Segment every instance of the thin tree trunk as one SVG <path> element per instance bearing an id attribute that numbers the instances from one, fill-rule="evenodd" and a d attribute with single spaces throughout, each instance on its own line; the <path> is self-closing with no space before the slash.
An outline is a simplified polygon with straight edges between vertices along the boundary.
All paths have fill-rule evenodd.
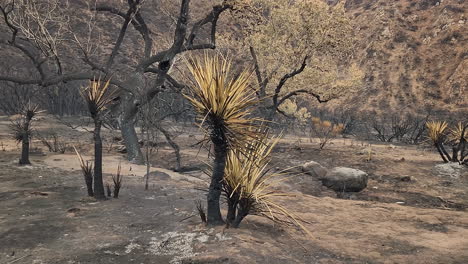
<path id="1" fill-rule="evenodd" d="M 27 165 L 31 164 L 29 158 L 29 150 L 30 146 L 29 139 L 29 135 L 26 131 L 23 136 L 22 143 L 22 147 L 21 158 L 19 162 L 20 165 Z"/>
<path id="2" fill-rule="evenodd" d="M 30 134 L 29 133 L 30 119 L 26 118 L 23 128 L 22 145 L 21 159 L 20 157 L 19 164 L 22 165 L 27 165 L 31 164 L 29 158 L 30 141 L 29 143 Z"/>
<path id="3" fill-rule="evenodd" d="M 146 129 L 147 129 L 146 133 L 146 166 L 147 170 L 145 182 L 145 190 L 148 190 L 149 186 L 150 167 L 151 166 L 150 161 L 150 154 L 149 139 L 150 141 L 149 132 L 149 127 L 147 124 Z M 145 118 L 149 118 L 148 114 Z"/>
<path id="4" fill-rule="evenodd" d="M 95 125 L 94 132 L 94 156 L 95 160 L 94 169 L 94 197 L 97 199 L 105 199 L 105 195 L 103 182 L 102 175 L 102 140 L 100 135 L 102 122 L 96 118 L 94 121 Z"/>
<path id="5" fill-rule="evenodd" d="M 175 141 L 172 140 L 171 135 L 169 132 L 160 125 L 158 123 L 157 128 L 157 129 L 161 131 L 165 137 L 167 141 L 174 150 L 176 158 L 175 172 L 176 171 L 180 171 L 181 167 L 181 160 L 180 149 L 178 145 Z"/>
<path id="6" fill-rule="evenodd" d="M 240 206 L 236 217 L 234 221 L 233 221 L 231 226 L 234 228 L 238 228 L 243 219 L 248 215 L 248 211 L 241 206 Z"/>
<path id="7" fill-rule="evenodd" d="M 441 151 L 445 156 L 448 161 L 446 162 L 452 161 L 452 159 L 448 153 L 445 149 L 445 148 L 441 142 L 439 145 L 439 147 Z"/>
<path id="8" fill-rule="evenodd" d="M 236 212 L 238 201 L 238 195 L 235 194 L 231 197 L 227 197 L 228 206 L 228 210 L 226 218 L 227 223 L 230 225 L 234 222 L 236 216 Z"/>
<path id="9" fill-rule="evenodd" d="M 435 146 L 440 155 L 445 163 L 448 163 L 448 161 L 444 155 L 444 153 L 442 151 L 440 146 L 438 145 L 440 144 L 435 143 Z"/>
<path id="10" fill-rule="evenodd" d="M 214 160 L 213 171 L 210 185 L 209 190 L 207 197 L 207 225 L 223 225 L 224 223 L 221 215 L 220 206 L 220 198 L 222 186 L 222 182 L 224 175 L 225 166 L 226 164 L 227 146 L 224 140 L 220 140 L 212 137 L 214 148 Z"/>

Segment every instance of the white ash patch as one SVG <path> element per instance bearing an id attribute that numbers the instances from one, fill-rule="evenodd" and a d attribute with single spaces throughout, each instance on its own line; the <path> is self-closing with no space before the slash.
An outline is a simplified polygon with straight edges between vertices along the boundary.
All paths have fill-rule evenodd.
<path id="1" fill-rule="evenodd" d="M 116 251 L 104 250 L 106 251 L 103 251 L 105 254 L 112 255 L 120 256 L 120 253 Z"/>
<path id="2" fill-rule="evenodd" d="M 139 244 L 132 242 L 126 246 L 125 249 L 125 253 L 128 254 L 129 254 L 135 249 L 141 248 L 141 246 Z"/>
<path id="3" fill-rule="evenodd" d="M 209 238 L 209 236 L 204 234 L 198 237 L 197 238 L 198 241 L 202 243 L 204 243 L 208 242 Z"/>
<path id="4" fill-rule="evenodd" d="M 232 238 L 227 236 L 226 234 L 222 233 L 218 233 L 215 235 L 218 241 L 224 241 L 232 239 Z"/>
<path id="5" fill-rule="evenodd" d="M 174 256 L 170 262 L 172 264 L 179 264 L 184 259 L 192 257 L 198 255 L 193 249 L 193 244 L 202 242 L 203 243 L 209 241 L 209 236 L 205 234 L 199 233 L 191 233 L 167 232 L 169 233 L 162 234 L 161 237 L 152 237 L 149 246 L 148 251 L 154 255 L 167 256 Z"/>

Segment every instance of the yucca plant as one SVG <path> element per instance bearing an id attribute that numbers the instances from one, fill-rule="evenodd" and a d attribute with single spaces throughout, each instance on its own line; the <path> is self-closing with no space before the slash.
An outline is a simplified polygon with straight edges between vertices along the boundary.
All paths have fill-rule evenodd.
<path id="1" fill-rule="evenodd" d="M 87 188 L 88 196 L 92 197 L 94 196 L 93 189 L 93 165 L 88 161 L 85 162 L 82 156 L 79 152 L 75 147 L 73 147 L 80 163 L 80 165 L 85 181 L 86 186 Z"/>
<path id="2" fill-rule="evenodd" d="M 20 113 L 20 118 L 12 122 L 10 127 L 13 131 L 13 135 L 17 142 L 22 142 L 22 148 L 21 157 L 19 161 L 19 165 L 24 165 L 31 164 L 29 158 L 30 141 L 32 134 L 32 129 L 31 127 L 33 118 L 38 114 L 45 111 L 40 110 L 38 105 L 33 103 L 32 104 L 30 101 L 21 108 Z"/>
<path id="3" fill-rule="evenodd" d="M 468 124 L 463 125 L 461 121 L 453 128 L 447 133 L 448 123 L 444 121 L 430 121 L 426 123 L 428 130 L 428 137 L 433 143 L 444 162 L 458 162 L 463 163 L 467 155 L 465 152 L 466 147 Z M 451 144 L 453 152 L 451 156 L 447 151 L 444 146 L 445 143 Z"/>
<path id="4" fill-rule="evenodd" d="M 252 107 L 258 102 L 255 95 L 255 91 L 249 87 L 250 70 L 245 70 L 234 76 L 231 67 L 231 60 L 225 58 L 220 55 L 211 56 L 206 53 L 203 57 L 196 59 L 190 59 L 187 64 L 195 82 L 189 88 L 189 93 L 185 95 L 199 115 L 199 124 L 206 134 L 206 138 L 211 140 L 214 148 L 214 161 L 210 186 L 207 198 L 207 225 L 219 225 L 224 223 L 221 214 L 219 202 L 228 150 L 242 147 L 246 140 L 255 138 L 254 131 L 249 128 L 258 120 L 250 116 Z"/>
<path id="5" fill-rule="evenodd" d="M 105 199 L 104 186 L 102 176 L 102 141 L 101 137 L 102 117 L 103 113 L 112 102 L 117 95 L 117 90 L 110 88 L 110 79 L 104 82 L 99 79 L 97 80 L 92 80 L 87 87 L 83 87 L 81 90 L 81 94 L 87 104 L 90 115 L 94 122 L 94 129 L 93 133 L 94 145 L 94 171 L 93 176 L 94 188 L 94 197 L 97 199 Z"/>
<path id="6" fill-rule="evenodd" d="M 114 198 L 118 198 L 119 194 L 122 184 L 123 180 L 123 176 L 121 173 L 121 165 L 119 162 L 119 166 L 118 164 L 116 175 L 112 175 L 113 185 L 113 196 Z"/>
<path id="7" fill-rule="evenodd" d="M 466 151 L 466 147 L 468 138 L 468 123 L 464 124 L 462 122 L 458 122 L 458 123 L 454 128 L 450 130 L 449 139 L 452 143 L 453 144 L 452 161 L 456 162 L 465 163 L 466 163 L 465 157 L 466 158 L 468 154 Z"/>
<path id="8" fill-rule="evenodd" d="M 274 138 L 270 138 L 267 132 L 263 130 L 263 135 L 259 138 L 246 146 L 246 150 L 242 152 L 235 150 L 231 150 L 228 155 L 228 161 L 226 167 L 226 174 L 224 180 L 224 191 L 229 204 L 232 204 L 228 209 L 228 224 L 236 229 L 247 215 L 258 215 L 266 217 L 277 223 L 292 223 L 301 228 L 307 233 L 310 234 L 308 230 L 302 225 L 297 217 L 283 206 L 276 202 L 274 198 L 292 196 L 293 195 L 282 192 L 275 188 L 275 184 L 287 179 L 285 171 L 276 172 L 272 172 L 269 168 L 271 160 L 270 156 L 273 149 L 279 140 L 279 137 Z"/>

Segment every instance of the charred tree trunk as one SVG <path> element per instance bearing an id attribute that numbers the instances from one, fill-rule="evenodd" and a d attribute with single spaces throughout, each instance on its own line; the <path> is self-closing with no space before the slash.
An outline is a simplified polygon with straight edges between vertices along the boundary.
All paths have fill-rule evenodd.
<path id="1" fill-rule="evenodd" d="M 105 199 L 105 195 L 103 182 L 102 175 L 102 141 L 100 131 L 101 133 L 101 128 L 102 122 L 97 118 L 95 118 L 94 121 L 95 126 L 93 135 L 94 139 L 94 156 L 95 160 L 94 165 L 94 197 L 97 199 Z"/>
<path id="2" fill-rule="evenodd" d="M 26 116 L 25 119 L 24 123 L 22 127 L 23 132 L 22 139 L 22 148 L 21 157 L 19 161 L 20 166 L 21 165 L 27 165 L 31 164 L 29 159 L 30 141 L 30 130 L 29 128 L 32 117 Z"/>
<path id="3" fill-rule="evenodd" d="M 249 212 L 248 207 L 240 205 L 237 212 L 237 215 L 234 221 L 233 221 L 231 226 L 234 228 L 238 228 L 243 219 L 247 216 Z M 242 201 L 239 202 L 242 203 Z"/>
<path id="4" fill-rule="evenodd" d="M 226 158 L 228 149 L 226 142 L 219 132 L 212 135 L 212 140 L 214 147 L 214 158 L 213 171 L 210 185 L 209 190 L 207 197 L 207 225 L 223 225 L 224 223 L 221 215 L 220 206 L 220 197 L 222 189 L 222 184 L 226 162 Z"/>
<path id="5" fill-rule="evenodd" d="M 29 160 L 29 151 L 30 147 L 29 138 L 30 136 L 27 130 L 26 129 L 24 133 L 23 131 L 22 144 L 22 148 L 21 157 L 19 161 L 19 164 L 22 165 L 27 165 L 31 164 Z"/>
<path id="6" fill-rule="evenodd" d="M 443 143 L 439 143 L 439 147 L 440 151 L 444 154 L 442 155 L 445 155 L 447 161 L 445 162 L 451 162 L 452 160 L 451 156 L 449 155 L 444 146 Z"/>
<path id="7" fill-rule="evenodd" d="M 443 150 L 442 152 L 441 148 L 438 143 L 435 143 L 435 146 L 440 155 L 445 163 L 448 163 L 448 161 L 446 157 L 444 155 Z"/>
<path id="8" fill-rule="evenodd" d="M 86 175 L 84 176 L 87 189 L 88 195 L 88 196 L 93 197 L 94 197 L 93 186 L 93 176 L 92 174 L 90 175 Z"/>
<path id="9" fill-rule="evenodd" d="M 238 201 L 238 196 L 237 194 L 233 194 L 232 197 L 227 197 L 228 206 L 228 210 L 226 218 L 227 223 L 230 225 L 234 222 L 236 217 L 236 213 Z"/>
<path id="10" fill-rule="evenodd" d="M 144 158 L 141 149 L 139 145 L 138 138 L 135 128 L 136 117 L 138 112 L 138 103 L 134 102 L 133 97 L 129 95 L 127 95 L 122 103 L 123 108 L 119 120 L 122 137 L 124 141 L 127 151 L 127 159 L 132 162 L 138 164 L 144 164 Z"/>

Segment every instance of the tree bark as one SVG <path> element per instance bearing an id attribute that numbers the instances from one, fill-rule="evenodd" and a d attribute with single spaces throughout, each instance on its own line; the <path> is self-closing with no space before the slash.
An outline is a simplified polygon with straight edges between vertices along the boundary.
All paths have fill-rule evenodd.
<path id="1" fill-rule="evenodd" d="M 221 215 L 220 206 L 220 198 L 222 187 L 222 182 L 224 175 L 225 166 L 226 164 L 227 146 L 224 140 L 220 139 L 215 136 L 212 136 L 212 141 L 214 145 L 214 157 L 213 171 L 210 185 L 209 190 L 207 197 L 207 225 L 223 225 L 224 223 Z"/>
<path id="2" fill-rule="evenodd" d="M 235 221 L 237 205 L 238 203 L 238 195 L 234 193 L 232 197 L 227 197 L 228 206 L 228 210 L 226 218 L 227 223 L 230 225 Z"/>
<path id="3" fill-rule="evenodd" d="M 31 164 L 29 158 L 29 150 L 30 146 L 29 139 L 30 136 L 28 132 L 29 128 L 29 121 L 28 123 L 24 129 L 22 141 L 22 148 L 21 157 L 19 161 L 19 164 L 22 165 L 27 165 Z"/>
<path id="4" fill-rule="evenodd" d="M 105 195 L 103 182 L 102 175 L 102 140 L 100 135 L 102 122 L 96 117 L 94 120 L 95 126 L 93 135 L 94 137 L 94 154 L 95 158 L 94 167 L 94 197 L 101 200 L 105 199 Z"/>
<path id="5" fill-rule="evenodd" d="M 238 228 L 242 220 L 247 216 L 249 212 L 244 207 L 240 206 L 236 217 L 234 221 L 233 221 L 231 226 L 234 228 Z"/>
<path id="6" fill-rule="evenodd" d="M 19 161 L 20 166 L 21 165 L 27 165 L 31 164 L 29 158 L 30 141 L 29 143 L 30 135 L 30 131 L 29 129 L 31 120 L 33 116 L 31 115 L 32 116 L 27 115 L 24 120 L 24 123 L 22 127 L 23 132 L 22 139 L 22 148 L 21 157 Z"/>
<path id="7" fill-rule="evenodd" d="M 138 112 L 138 106 L 136 102 L 134 102 L 133 96 L 127 94 L 123 99 L 122 103 L 122 110 L 120 114 L 119 121 L 122 137 L 124 141 L 127 151 L 127 159 L 132 162 L 140 165 L 144 163 L 144 158 L 141 149 L 139 145 L 138 138 L 135 128 L 136 117 Z"/>
<path id="8" fill-rule="evenodd" d="M 448 163 L 448 161 L 446 157 L 444 155 L 443 150 L 442 152 L 441 148 L 438 143 L 435 143 L 435 146 L 437 150 L 444 162 L 444 163 Z"/>

